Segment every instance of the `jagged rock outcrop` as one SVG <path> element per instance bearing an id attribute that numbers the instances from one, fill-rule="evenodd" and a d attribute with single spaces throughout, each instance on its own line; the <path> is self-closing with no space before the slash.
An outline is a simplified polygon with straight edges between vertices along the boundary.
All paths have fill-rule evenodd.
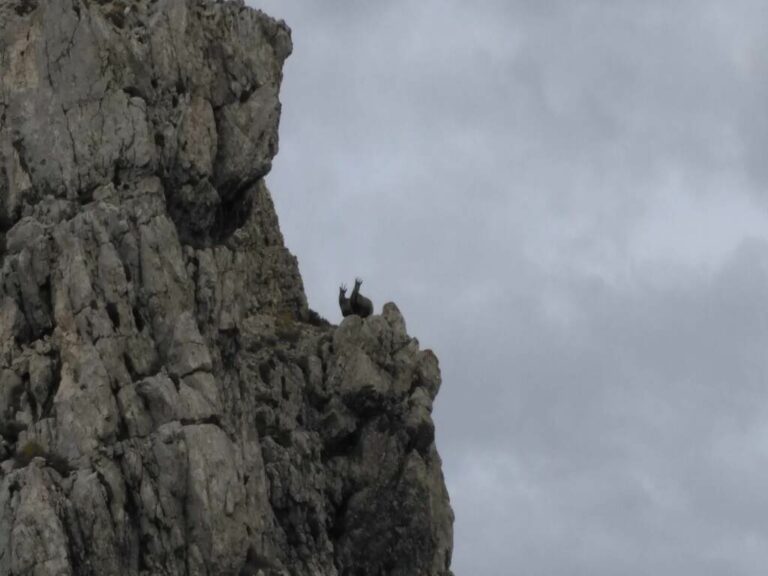
<path id="1" fill-rule="evenodd" d="M 351 315 L 336 328 L 309 311 L 296 261 L 285 247 L 264 179 L 277 148 L 281 70 L 292 44 L 287 26 L 239 3 L 196 0 L 0 0 L 0 574 L 12 576 L 149 575 L 449 575 L 452 517 L 435 446 L 431 409 L 441 381 L 436 357 L 407 335 L 403 318 L 393 303 L 366 320 Z"/>

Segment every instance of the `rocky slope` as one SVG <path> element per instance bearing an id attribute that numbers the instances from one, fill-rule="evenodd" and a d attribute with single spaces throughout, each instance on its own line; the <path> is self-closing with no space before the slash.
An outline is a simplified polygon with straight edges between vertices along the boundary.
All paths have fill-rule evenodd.
<path id="1" fill-rule="evenodd" d="M 239 3 L 204 0 L 0 0 L 0 574 L 9 576 L 152 575 L 449 575 L 453 520 L 435 446 L 431 407 L 441 381 L 436 357 L 407 335 L 404 320 L 394 303 L 370 318 L 348 317 L 337 328 L 309 312 L 296 260 L 286 249 L 264 179 L 276 150 L 282 63 L 292 50 L 287 26 Z"/>

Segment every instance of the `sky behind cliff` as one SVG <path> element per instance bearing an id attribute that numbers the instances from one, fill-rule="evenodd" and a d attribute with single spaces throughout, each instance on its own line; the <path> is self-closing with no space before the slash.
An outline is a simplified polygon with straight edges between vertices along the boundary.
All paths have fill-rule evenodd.
<path id="1" fill-rule="evenodd" d="M 337 285 L 360 275 L 377 308 L 393 299 L 404 313 L 411 333 L 440 356 L 444 382 L 436 407 L 438 443 L 456 516 L 454 566 L 457 575 L 759 576 L 768 564 L 768 207 L 766 200 L 768 128 L 767 4 L 763 1 L 493 0 L 476 3 L 442 0 L 363 2 L 348 0 L 269 0 L 249 2 L 292 25 L 295 49 L 285 68 L 280 150 L 269 179 L 288 247 L 298 256 L 311 307 L 338 322 Z"/>

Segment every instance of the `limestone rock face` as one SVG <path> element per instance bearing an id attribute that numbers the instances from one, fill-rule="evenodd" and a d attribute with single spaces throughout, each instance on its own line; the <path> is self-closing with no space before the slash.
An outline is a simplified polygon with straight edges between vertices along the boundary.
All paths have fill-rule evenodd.
<path id="1" fill-rule="evenodd" d="M 407 335 L 403 317 L 393 303 L 369 318 L 348 317 L 338 327 L 319 320 L 308 308 L 296 259 L 286 250 L 265 178 L 277 149 L 282 65 L 292 48 L 288 27 L 238 2 L 199 0 L 0 0 L 0 574 L 9 576 L 228 575 L 449 576 L 453 520 L 435 446 L 431 409 L 441 381 L 436 357 Z"/>

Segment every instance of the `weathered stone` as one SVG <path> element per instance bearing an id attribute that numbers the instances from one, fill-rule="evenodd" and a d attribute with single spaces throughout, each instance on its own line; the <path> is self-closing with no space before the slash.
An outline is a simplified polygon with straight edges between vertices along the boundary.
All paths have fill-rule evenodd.
<path id="1" fill-rule="evenodd" d="M 0 490 L 0 541 L 3 545 L 5 554 L 0 555 L 0 573 L 12 575 L 30 574 L 44 576 L 50 575 L 75 576 L 75 572 L 69 552 L 69 538 L 62 517 L 71 505 L 59 485 L 61 476 L 45 466 L 43 458 L 35 458 L 25 469 L 12 472 L 2 479 L 3 485 L 10 484 L 15 490 Z"/>
<path id="2" fill-rule="evenodd" d="M 14 576 L 174 575 L 241 576 L 450 575 L 452 516 L 435 446 L 431 410 L 441 382 L 437 358 L 407 334 L 404 318 L 393 303 L 385 304 L 381 315 L 347 317 L 340 326 L 320 323 L 309 312 L 296 258 L 286 249 L 265 177 L 277 150 L 282 64 L 291 51 L 289 28 L 238 1 L 188 0 L 0 0 L 0 574 Z"/>

